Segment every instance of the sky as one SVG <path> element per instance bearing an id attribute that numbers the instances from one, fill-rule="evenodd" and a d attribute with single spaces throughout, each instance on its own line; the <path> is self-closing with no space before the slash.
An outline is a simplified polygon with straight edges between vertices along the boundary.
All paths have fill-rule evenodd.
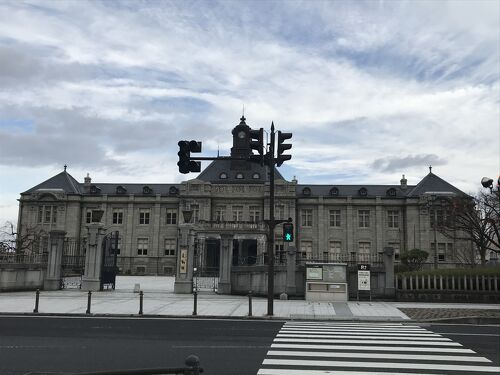
<path id="1" fill-rule="evenodd" d="M 231 129 L 238 124 L 243 111 L 250 127 L 269 131 L 272 120 L 277 130 L 293 133 L 291 157 L 279 170 L 288 181 L 295 176 L 300 184 L 398 184 L 403 173 L 411 184 L 417 184 L 430 170 L 466 193 L 478 192 L 483 175 L 496 179 L 500 171 L 500 1 L 482 1 L 262 1 L 19 1 L 0 0 L 0 223 L 17 220 L 19 194 L 62 171 L 66 163 L 68 172 L 81 183 L 88 172 L 94 182 L 174 183 L 197 177 L 178 173 L 177 142 L 182 139 L 203 141 L 203 156 L 228 155 L 232 144 Z"/>

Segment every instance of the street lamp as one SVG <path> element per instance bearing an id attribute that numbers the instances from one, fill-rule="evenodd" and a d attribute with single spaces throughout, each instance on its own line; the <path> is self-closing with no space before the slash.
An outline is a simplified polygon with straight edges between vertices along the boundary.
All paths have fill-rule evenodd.
<path id="1" fill-rule="evenodd" d="M 487 177 L 483 177 L 481 180 L 481 183 L 484 188 L 489 188 L 491 193 L 493 193 L 493 179 Z M 500 194 L 500 175 L 497 181 L 497 190 Z"/>

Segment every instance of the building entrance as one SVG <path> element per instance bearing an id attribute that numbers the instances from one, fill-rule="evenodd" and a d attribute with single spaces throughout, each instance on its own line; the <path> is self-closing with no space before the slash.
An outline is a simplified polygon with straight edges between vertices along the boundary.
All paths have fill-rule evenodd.
<path id="1" fill-rule="evenodd" d="M 193 273 L 193 288 L 196 290 L 206 290 L 217 291 L 219 278 L 220 260 L 220 239 L 206 239 L 204 246 L 197 245 L 196 248 L 194 267 L 196 269 Z"/>

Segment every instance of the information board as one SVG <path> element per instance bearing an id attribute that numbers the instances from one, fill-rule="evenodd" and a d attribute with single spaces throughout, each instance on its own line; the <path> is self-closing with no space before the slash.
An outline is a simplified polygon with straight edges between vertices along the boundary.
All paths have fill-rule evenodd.
<path id="1" fill-rule="evenodd" d="M 346 267 L 341 265 L 328 264 L 324 264 L 326 265 L 323 265 L 323 280 L 327 282 L 344 283 L 348 282 L 347 281 L 346 272 Z"/>
<path id="2" fill-rule="evenodd" d="M 358 264 L 358 290 L 369 291 L 371 290 L 370 283 L 370 265 L 368 264 Z"/>
<path id="3" fill-rule="evenodd" d="M 323 267 L 321 266 L 307 266 L 306 271 L 306 276 L 307 280 L 323 280 Z"/>

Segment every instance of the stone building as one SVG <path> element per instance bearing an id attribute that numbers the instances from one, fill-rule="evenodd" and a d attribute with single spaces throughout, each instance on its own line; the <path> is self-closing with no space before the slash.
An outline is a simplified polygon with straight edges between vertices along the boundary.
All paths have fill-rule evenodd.
<path id="1" fill-rule="evenodd" d="M 188 265 L 201 271 L 220 273 L 219 287 L 231 292 L 231 273 L 233 268 L 265 264 L 266 256 L 267 230 L 262 220 L 269 217 L 269 187 L 268 168 L 257 163 L 237 160 L 215 160 L 196 177 L 179 184 L 119 183 L 106 183 L 94 181 L 87 175 L 81 184 L 65 170 L 21 194 L 18 224 L 18 233 L 41 233 L 38 251 L 46 251 L 45 238 L 51 230 L 64 230 L 68 238 L 78 239 L 85 236 L 94 210 L 104 210 L 101 222 L 107 231 L 119 231 L 118 264 L 123 274 L 175 274 L 181 272 L 180 260 L 182 248 L 194 249 Z M 430 171 L 417 185 L 408 185 L 404 175 L 398 184 L 378 185 L 330 185 L 300 184 L 294 179 L 287 182 L 276 169 L 275 208 L 275 219 L 292 218 L 295 228 L 294 243 L 282 243 L 280 225 L 275 232 L 275 249 L 278 264 L 286 258 L 287 250 L 296 249 L 298 262 L 302 259 L 335 261 L 374 256 L 381 253 L 388 247 L 393 247 L 396 261 L 402 252 L 415 248 L 436 252 L 436 263 L 445 266 L 456 263 L 459 253 L 468 249 L 470 244 L 457 242 L 433 230 L 432 222 L 445 220 L 445 210 L 440 206 L 439 197 L 465 194 Z M 233 139 L 232 156 L 248 156 L 251 152 L 248 137 L 249 128 L 243 116 L 240 123 L 232 131 Z M 185 224 L 183 212 L 192 214 L 190 224 Z"/>

